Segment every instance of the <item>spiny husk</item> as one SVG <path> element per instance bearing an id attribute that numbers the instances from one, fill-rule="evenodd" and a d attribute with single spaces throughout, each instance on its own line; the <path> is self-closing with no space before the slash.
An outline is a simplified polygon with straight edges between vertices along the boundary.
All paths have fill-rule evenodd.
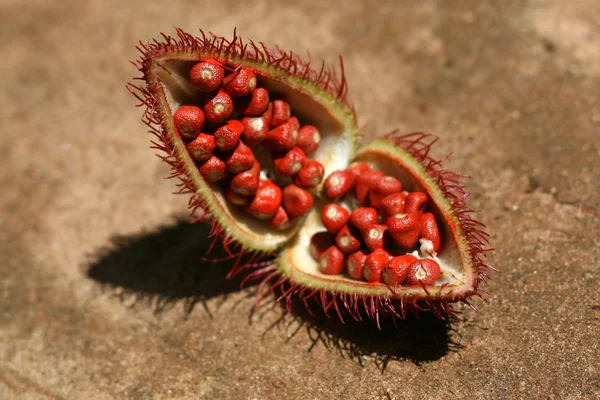
<path id="1" fill-rule="evenodd" d="M 278 301 L 285 302 L 290 311 L 292 307 L 292 302 L 296 297 L 310 307 L 310 302 L 318 304 L 326 313 L 332 312 L 343 321 L 345 315 L 360 321 L 365 316 L 379 324 L 380 318 L 404 319 L 410 313 L 430 311 L 443 320 L 446 315 L 458 313 L 449 305 L 454 302 L 461 302 L 474 309 L 470 298 L 478 297 L 486 301 L 484 295 L 489 293 L 485 290 L 488 280 L 488 270 L 499 272 L 486 262 L 486 254 L 492 250 L 489 246 L 489 236 L 485 231 L 485 226 L 473 217 L 474 211 L 467 206 L 465 201 L 469 195 L 464 186 L 466 176 L 442 169 L 442 160 L 436 160 L 430 154 L 431 147 L 438 140 L 436 136 L 419 132 L 405 135 L 393 133 L 375 142 L 385 143 L 392 147 L 396 146 L 410 158 L 409 162 L 417 163 L 428 181 L 444 200 L 447 207 L 448 217 L 456 225 L 457 233 L 462 239 L 462 250 L 467 258 L 464 268 L 472 268 L 474 273 L 473 285 L 467 291 L 457 294 L 448 286 L 442 285 L 435 295 L 430 294 L 427 288 L 416 288 L 421 294 L 403 296 L 392 288 L 382 286 L 382 293 L 370 295 L 356 291 L 315 288 L 306 282 L 299 281 L 289 269 L 280 263 L 242 266 L 236 272 L 250 270 L 247 280 L 260 280 L 259 291 L 261 298 L 272 292 L 278 293 Z"/>
<path id="2" fill-rule="evenodd" d="M 484 299 L 485 289 L 488 279 L 487 270 L 495 270 L 486 261 L 489 239 L 483 225 L 472 217 L 473 211 L 464 203 L 469 194 L 464 187 L 463 181 L 465 176 L 442 169 L 440 160 L 433 159 L 430 155 L 431 146 L 437 141 L 437 136 L 421 133 L 402 135 L 393 132 L 384 138 L 388 142 L 403 149 L 421 165 L 430 180 L 435 182 L 443 196 L 449 203 L 452 214 L 459 224 L 461 233 L 468 244 L 471 264 L 476 272 L 476 280 L 472 291 L 459 298 L 449 295 L 442 299 L 424 299 L 416 297 L 397 297 L 391 289 L 389 293 L 374 296 L 317 289 L 295 282 L 281 271 L 277 263 L 277 248 L 270 251 L 258 251 L 247 244 L 236 240 L 213 213 L 214 206 L 206 201 L 206 196 L 198 187 L 198 179 L 192 179 L 188 165 L 181 160 L 187 156 L 184 149 L 172 137 L 173 127 L 165 124 L 167 110 L 161 107 L 159 82 L 149 73 L 152 60 L 170 53 L 211 56 L 246 65 L 268 65 L 271 73 L 279 79 L 301 80 L 315 91 L 321 93 L 336 103 L 355 124 L 355 112 L 347 98 L 347 87 L 342 62 L 339 74 L 334 68 L 322 65 L 318 71 L 312 68 L 310 57 L 306 62 L 291 52 L 268 48 L 263 43 L 245 42 L 235 34 L 231 40 L 212 35 L 206 36 L 201 30 L 198 38 L 177 29 L 177 37 L 171 37 L 163 34 L 161 40 L 154 40 L 147 44 L 140 43 L 138 48 L 142 55 L 133 65 L 141 71 L 144 76 L 134 79 L 144 81 L 146 85 L 128 84 L 128 89 L 140 102 L 139 107 L 146 107 L 142 119 L 156 138 L 151 147 L 163 152 L 158 156 L 172 168 L 170 177 L 178 180 L 179 194 L 191 194 L 189 206 L 197 221 L 212 224 L 211 236 L 215 243 L 221 242 L 228 254 L 227 258 L 236 258 L 236 263 L 229 276 L 245 273 L 244 283 L 258 280 L 257 301 L 273 292 L 278 294 L 277 300 L 285 302 L 290 311 L 294 297 L 298 298 L 309 308 L 314 304 L 320 305 L 326 313 L 333 311 L 343 321 L 345 315 L 361 321 L 365 315 L 379 324 L 380 318 L 404 319 L 409 312 L 430 311 L 440 318 L 457 312 L 450 307 L 449 303 L 459 301 L 473 308 L 470 299 L 474 296 Z"/>
<path id="3" fill-rule="evenodd" d="M 173 37 L 162 34 L 162 40 L 155 39 L 147 44 L 142 43 L 137 47 L 142 56 L 132 64 L 142 72 L 142 77 L 134 79 L 144 81 L 146 85 L 128 84 L 128 89 L 140 102 L 138 106 L 146 108 L 142 120 L 157 138 L 152 147 L 167 154 L 159 156 L 171 166 L 171 177 L 179 179 L 180 193 L 191 193 L 190 209 L 201 214 L 198 218 L 212 223 L 215 240 L 222 240 L 226 248 L 235 247 L 237 252 L 254 252 L 268 255 L 278 250 L 284 242 L 271 243 L 267 240 L 257 240 L 243 233 L 242 224 L 235 224 L 233 219 L 214 195 L 210 184 L 206 183 L 196 169 L 182 142 L 176 135 L 164 89 L 154 69 L 156 60 L 199 61 L 201 57 L 211 57 L 227 63 L 254 68 L 260 71 L 272 81 L 284 82 L 319 100 L 318 104 L 325 104 L 339 116 L 344 128 L 351 127 L 341 135 L 350 139 L 350 156 L 355 153 L 358 135 L 355 112 L 347 98 L 347 86 L 341 57 L 339 70 L 321 63 L 320 69 L 314 69 L 310 57 L 306 60 L 291 52 L 286 52 L 278 48 L 271 49 L 262 43 L 257 44 L 251 40 L 246 42 L 234 32 L 232 40 L 212 35 L 206 36 L 202 30 L 197 38 L 177 28 L 177 36 Z"/>

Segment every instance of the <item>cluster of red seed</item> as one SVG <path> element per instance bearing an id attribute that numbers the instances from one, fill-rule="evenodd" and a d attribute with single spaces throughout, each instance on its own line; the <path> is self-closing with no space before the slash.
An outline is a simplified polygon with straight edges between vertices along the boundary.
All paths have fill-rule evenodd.
<path id="1" fill-rule="evenodd" d="M 311 238 L 311 253 L 318 262 L 321 273 L 336 275 L 346 272 L 351 278 L 376 283 L 382 281 L 389 286 L 406 285 L 429 285 L 439 278 L 441 272 L 439 264 L 433 258 L 419 258 L 412 254 L 421 238 L 421 250 L 434 257 L 440 246 L 440 234 L 434 215 L 425 211 L 428 199 L 425 193 L 403 191 L 401 182 L 397 179 L 371 169 L 367 163 L 361 162 L 352 165 L 346 170 L 333 172 L 324 183 L 325 194 L 331 201 L 322 210 L 321 219 L 328 232 L 319 232 Z M 337 203 L 348 198 L 352 195 L 361 203 L 361 207 L 355 208 L 351 212 Z"/>
<path id="2" fill-rule="evenodd" d="M 257 219 L 270 220 L 273 228 L 279 230 L 287 228 L 293 220 L 306 214 L 313 206 L 313 196 L 306 190 L 317 186 L 323 180 L 324 168 L 318 161 L 309 158 L 305 155 L 313 152 L 319 147 L 320 133 L 313 125 L 300 126 L 298 119 L 291 115 L 290 105 L 281 99 L 271 100 L 269 90 L 258 86 L 257 77 L 251 69 L 243 67 L 234 68 L 213 59 L 207 59 L 194 65 L 189 74 L 191 83 L 199 91 L 200 105 L 183 105 L 174 112 L 173 119 L 180 136 L 185 142 L 190 156 L 194 159 L 203 178 L 209 182 L 223 182 L 226 199 Z M 260 176 L 264 166 L 257 159 L 258 153 L 263 163 L 272 164 L 279 177 L 278 184 L 265 176 Z"/>

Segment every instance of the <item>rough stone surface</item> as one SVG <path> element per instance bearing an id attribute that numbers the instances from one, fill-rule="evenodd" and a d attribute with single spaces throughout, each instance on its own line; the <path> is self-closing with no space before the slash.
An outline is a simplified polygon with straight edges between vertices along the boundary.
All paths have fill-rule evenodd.
<path id="1" fill-rule="evenodd" d="M 2 89 L 0 113 L 1 151 L 4 157 L 0 174 L 0 399 L 285 399 L 420 399 L 477 398 L 590 399 L 600 397 L 600 189 L 600 2 L 593 0 L 567 1 L 356 1 L 333 6 L 317 0 L 300 2 L 236 1 L 204 2 L 3 0 L 0 4 L 0 38 Z M 279 305 L 251 312 L 253 288 L 238 290 L 238 282 L 223 281 L 227 265 L 215 266 L 201 261 L 206 231 L 181 220 L 186 213 L 187 198 L 172 196 L 173 182 L 161 179 L 168 172 L 148 148 L 150 139 L 125 85 L 136 72 L 128 61 L 137 57 L 135 44 L 164 32 L 173 33 L 173 24 L 193 32 L 197 27 L 229 36 L 235 25 L 242 35 L 334 62 L 343 53 L 352 96 L 367 138 L 393 130 L 434 132 L 442 136 L 434 154 L 454 153 L 447 166 L 472 175 L 470 202 L 493 234 L 492 263 L 504 272 L 491 280 L 489 303 L 477 302 L 478 313 L 466 309 L 460 318 L 447 323 L 427 319 L 406 321 L 398 331 L 351 323 L 341 325 L 318 315 L 314 319 L 299 310 L 287 315 Z"/>

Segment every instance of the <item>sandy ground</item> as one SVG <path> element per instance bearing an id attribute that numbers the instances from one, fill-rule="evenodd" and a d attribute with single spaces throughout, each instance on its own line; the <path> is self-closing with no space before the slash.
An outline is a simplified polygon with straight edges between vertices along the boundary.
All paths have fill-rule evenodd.
<path id="1" fill-rule="evenodd" d="M 254 1 L 85 1 L 1 0 L 0 5 L 0 73 L 3 78 L 0 113 L 2 168 L 0 172 L 0 399 L 421 399 L 475 398 L 480 399 L 592 399 L 600 397 L 600 62 L 600 1 L 429 1 L 349 2 L 338 6 L 317 0 L 300 2 Z M 223 281 L 227 265 L 213 266 L 198 260 L 206 246 L 205 229 L 185 222 L 187 198 L 172 196 L 173 183 L 162 179 L 168 172 L 148 148 L 150 138 L 124 85 L 137 73 L 127 61 L 137 58 L 136 42 L 173 31 L 173 26 L 230 35 L 234 26 L 245 36 L 334 62 L 343 53 L 351 92 L 366 138 L 392 130 L 433 132 L 442 137 L 434 154 L 454 153 L 447 166 L 470 175 L 471 203 L 494 236 L 491 262 L 504 272 L 491 280 L 489 304 L 477 301 L 478 313 L 466 309 L 460 318 L 447 323 L 427 318 L 407 321 L 398 329 L 379 332 L 370 325 L 340 324 L 318 315 L 312 318 L 300 309 L 288 315 L 278 306 L 251 312 L 253 288 L 240 290 L 237 282 Z"/>

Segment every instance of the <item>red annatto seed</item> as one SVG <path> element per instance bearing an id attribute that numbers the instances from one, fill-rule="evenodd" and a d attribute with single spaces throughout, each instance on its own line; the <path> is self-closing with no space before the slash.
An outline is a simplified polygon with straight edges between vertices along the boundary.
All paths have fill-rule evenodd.
<path id="1" fill-rule="evenodd" d="M 239 99 L 235 101 L 234 107 L 238 113 L 242 114 L 246 116 L 261 116 L 266 110 L 269 103 L 269 93 L 266 89 L 262 88 L 256 88 L 251 95 Z"/>
<path id="2" fill-rule="evenodd" d="M 276 151 L 285 152 L 292 149 L 295 146 L 297 134 L 297 122 L 293 121 L 290 119 L 286 122 L 281 124 L 275 128 L 268 131 L 263 144 L 265 148 Z"/>
<path id="3" fill-rule="evenodd" d="M 293 219 L 303 216 L 313 207 L 314 201 L 312 194 L 301 188 L 293 184 L 290 184 L 283 189 L 282 196 L 282 204 L 289 216 Z"/>
<path id="4" fill-rule="evenodd" d="M 276 184 L 269 179 L 264 179 L 260 181 L 258 189 L 250 205 L 244 208 L 244 210 L 253 216 L 258 219 L 272 219 L 276 212 L 282 201 L 282 191 Z"/>
<path id="5" fill-rule="evenodd" d="M 215 147 L 215 143 L 214 136 L 212 135 L 201 133 L 198 137 L 188 144 L 186 147 L 190 155 L 194 160 L 199 161 L 203 161 L 208 159 L 212 156 Z"/>
<path id="6" fill-rule="evenodd" d="M 178 108 L 173 115 L 173 120 L 179 134 L 184 140 L 193 140 L 199 135 L 204 123 L 205 118 L 204 113 L 199 107 L 190 105 L 183 105 Z"/>
<path id="7" fill-rule="evenodd" d="M 280 175 L 285 176 L 291 177 L 296 175 L 304 165 L 306 157 L 304 151 L 298 147 L 295 147 L 283 155 L 277 156 L 274 155 L 274 165 L 276 170 Z"/>
<path id="8" fill-rule="evenodd" d="M 395 215 L 387 219 L 386 223 L 390 233 L 395 242 L 402 248 L 408 250 L 412 249 L 418 241 L 420 234 L 419 216 L 415 213 L 404 213 Z"/>
<path id="9" fill-rule="evenodd" d="M 263 117 L 246 117 L 242 119 L 242 124 L 244 125 L 243 140 L 250 146 L 254 146 L 263 142 L 267 136 L 268 130 L 268 122 L 267 118 Z"/>
<path id="10" fill-rule="evenodd" d="M 321 141 L 320 133 L 317 128 L 311 125 L 305 125 L 299 129 L 298 134 L 297 145 L 306 153 L 311 153 L 315 151 L 319 147 L 320 139 Z"/>
<path id="11" fill-rule="evenodd" d="M 214 134 L 215 138 L 215 145 L 218 150 L 224 152 L 229 151 L 235 148 L 239 144 L 239 139 L 244 131 L 244 126 L 241 121 L 235 120 L 229 120 L 226 125 L 222 126 L 216 130 Z"/>
<path id="12" fill-rule="evenodd" d="M 381 214 L 384 219 L 386 219 L 393 215 L 402 214 L 405 212 L 405 206 L 406 194 L 402 193 L 396 193 L 391 195 L 384 197 L 381 202 L 379 209 Z"/>
<path id="13" fill-rule="evenodd" d="M 390 176 L 386 176 L 376 182 L 369 192 L 369 202 L 372 207 L 379 208 L 381 203 L 382 199 L 388 196 L 393 194 L 400 193 L 402 189 L 402 185 L 400 181 L 395 178 Z"/>
<path id="14" fill-rule="evenodd" d="M 346 209 L 334 203 L 327 203 L 323 208 L 321 214 L 323 224 L 329 233 L 335 234 L 348 223 L 350 214 Z"/>
<path id="15" fill-rule="evenodd" d="M 360 202 L 364 204 L 368 194 L 371 189 L 376 185 L 378 181 L 385 177 L 385 174 L 380 171 L 367 171 L 362 173 L 355 178 L 355 193 L 357 198 Z"/>
<path id="16" fill-rule="evenodd" d="M 224 70 L 218 61 L 212 60 L 213 59 L 198 63 L 190 70 L 190 79 L 194 86 L 199 90 L 205 92 L 210 92 L 217 89 L 222 83 L 224 75 Z"/>
<path id="17" fill-rule="evenodd" d="M 324 169 L 323 165 L 319 162 L 315 160 L 307 158 L 303 167 L 296 176 L 294 183 L 301 188 L 312 188 L 320 184 L 323 178 L 324 173 Z"/>
<path id="18" fill-rule="evenodd" d="M 230 202 L 233 204 L 240 206 L 245 206 L 249 204 L 252 198 L 249 196 L 242 195 L 235 192 L 230 188 L 228 187 L 225 191 L 225 198 Z"/>
<path id="19" fill-rule="evenodd" d="M 270 102 L 267 107 L 263 114 L 260 116 L 264 117 L 267 122 L 267 130 L 269 130 L 271 121 L 273 116 L 273 104 L 274 103 Z"/>
<path id="20" fill-rule="evenodd" d="M 388 227 L 384 225 L 372 224 L 365 229 L 363 233 L 363 237 L 366 245 L 372 251 L 378 249 L 383 249 L 387 247 L 391 244 L 392 239 L 388 231 Z"/>
<path id="21" fill-rule="evenodd" d="M 252 151 L 248 146 L 241 141 L 238 141 L 236 148 L 232 151 L 227 153 L 222 157 L 225 162 L 227 167 L 227 171 L 232 174 L 237 174 L 241 172 L 245 171 L 251 168 L 256 160 Z"/>
<path id="22" fill-rule="evenodd" d="M 310 246 L 310 253 L 315 260 L 318 260 L 323 252 L 327 250 L 330 247 L 335 246 L 334 236 L 326 232 L 318 232 L 311 237 Z"/>
<path id="23" fill-rule="evenodd" d="M 233 108 L 233 102 L 230 96 L 225 92 L 223 90 L 219 90 L 216 95 L 211 98 L 205 103 L 204 108 L 205 116 L 208 121 L 212 123 L 217 123 L 223 121 L 228 118 L 232 114 Z"/>
<path id="24" fill-rule="evenodd" d="M 221 160 L 214 155 L 207 160 L 203 162 L 199 168 L 200 173 L 207 182 L 216 182 L 220 180 L 224 177 L 226 168 L 226 164 Z"/>
<path id="25" fill-rule="evenodd" d="M 439 264 L 435 260 L 427 258 L 421 259 L 414 262 L 409 266 L 406 278 L 406 283 L 411 286 L 418 286 L 422 285 L 427 286 L 435 282 L 441 274 L 441 270 Z"/>
<path id="26" fill-rule="evenodd" d="M 425 213 L 420 217 L 420 222 L 421 238 L 431 241 L 433 248 L 434 252 L 438 251 L 440 247 L 440 235 L 437 223 L 433 214 L 431 213 Z"/>
<path id="27" fill-rule="evenodd" d="M 230 186 L 233 191 L 239 194 L 248 196 L 253 195 L 257 192 L 260 182 L 260 165 L 256 160 L 253 165 L 249 170 L 241 172 L 232 179 L 230 183 Z"/>
<path id="28" fill-rule="evenodd" d="M 360 232 L 355 228 L 351 226 L 347 225 L 339 230 L 336 235 L 335 239 L 337 247 L 345 254 L 350 254 L 360 249 L 362 244 L 360 239 Z"/>
<path id="29" fill-rule="evenodd" d="M 356 198 L 358 199 L 361 204 L 365 205 L 365 201 L 367 200 L 368 193 L 370 189 L 368 185 L 363 182 L 359 183 L 360 182 L 355 182 L 355 184 L 354 189 Z"/>
<path id="30" fill-rule="evenodd" d="M 389 229 L 394 232 L 404 232 L 414 230 L 419 230 L 419 216 L 415 213 L 405 213 L 394 215 L 387 219 L 386 223 Z"/>
<path id="31" fill-rule="evenodd" d="M 368 192 L 368 204 L 372 207 L 379 209 L 381 204 L 382 196 L 375 191 L 375 188 L 370 188 Z"/>
<path id="32" fill-rule="evenodd" d="M 363 270 L 364 266 L 367 256 L 363 251 L 359 250 L 347 256 L 346 263 L 346 269 L 350 277 L 357 280 L 363 280 Z"/>
<path id="33" fill-rule="evenodd" d="M 350 223 L 363 232 L 372 224 L 377 224 L 378 220 L 377 212 L 374 208 L 366 207 L 360 207 L 353 210 L 350 215 Z"/>
<path id="34" fill-rule="evenodd" d="M 290 107 L 288 103 L 282 100 L 276 100 L 272 102 L 273 106 L 273 114 L 270 123 L 270 128 L 274 128 L 280 125 L 285 122 L 289 119 L 291 115 L 291 111 Z"/>
<path id="35" fill-rule="evenodd" d="M 278 231 L 286 230 L 291 225 L 291 221 L 289 216 L 283 207 L 279 206 L 273 218 L 270 223 L 270 227 Z"/>
<path id="36" fill-rule="evenodd" d="M 402 191 L 402 184 L 399 180 L 395 178 L 390 176 L 386 176 L 386 177 L 379 181 L 377 183 L 375 187 L 377 191 L 385 197 L 392 194 L 399 193 Z"/>
<path id="37" fill-rule="evenodd" d="M 329 275 L 336 275 L 341 274 L 344 270 L 344 265 L 345 257 L 343 253 L 337 248 L 334 246 L 330 246 L 326 251 L 322 253 L 319 259 L 319 270 L 323 273 Z"/>
<path id="38" fill-rule="evenodd" d="M 292 126 L 292 134 L 294 142 L 294 147 L 295 147 L 297 143 L 298 133 L 300 126 L 298 119 L 295 117 L 291 117 L 288 121 Z"/>
<path id="39" fill-rule="evenodd" d="M 397 245 L 406 250 L 412 250 L 419 241 L 419 231 L 395 232 L 389 231 Z"/>
<path id="40" fill-rule="evenodd" d="M 256 77 L 253 71 L 247 68 L 242 67 L 232 72 L 232 73 L 223 79 L 223 90 L 228 93 L 232 97 L 239 97 L 249 95 L 256 89 L 257 81 Z"/>
<path id="41" fill-rule="evenodd" d="M 363 277 L 369 282 L 373 283 L 381 281 L 381 275 L 384 269 L 390 261 L 392 257 L 389 253 L 382 249 L 377 249 L 369 254 L 366 259 L 363 269 Z"/>
<path id="42" fill-rule="evenodd" d="M 419 259 L 411 254 L 404 254 L 406 255 L 399 256 L 392 258 L 382 273 L 382 278 L 385 283 L 390 286 L 396 286 L 401 285 L 404 281 L 409 270 L 409 266 L 413 263 Z"/>
<path id="43" fill-rule="evenodd" d="M 338 170 L 330 174 L 324 183 L 324 187 L 325 193 L 329 199 L 337 199 L 343 196 L 352 189 L 354 182 L 354 178 L 352 174 L 348 171 Z"/>
<path id="44" fill-rule="evenodd" d="M 424 212 L 426 205 L 428 199 L 426 194 L 422 192 L 412 192 L 407 195 L 405 206 L 405 213 L 409 213 L 414 212 L 418 213 L 420 215 Z"/>
<path id="45" fill-rule="evenodd" d="M 363 173 L 362 173 L 356 178 L 356 182 L 363 182 L 367 184 L 370 188 L 374 188 L 380 181 L 386 178 L 385 174 L 383 172 L 379 171 L 367 171 Z"/>
<path id="46" fill-rule="evenodd" d="M 371 167 L 367 163 L 363 162 L 353 162 L 347 169 L 347 171 L 351 173 L 355 179 L 359 176 L 366 172 L 367 172 L 371 171 Z"/>

